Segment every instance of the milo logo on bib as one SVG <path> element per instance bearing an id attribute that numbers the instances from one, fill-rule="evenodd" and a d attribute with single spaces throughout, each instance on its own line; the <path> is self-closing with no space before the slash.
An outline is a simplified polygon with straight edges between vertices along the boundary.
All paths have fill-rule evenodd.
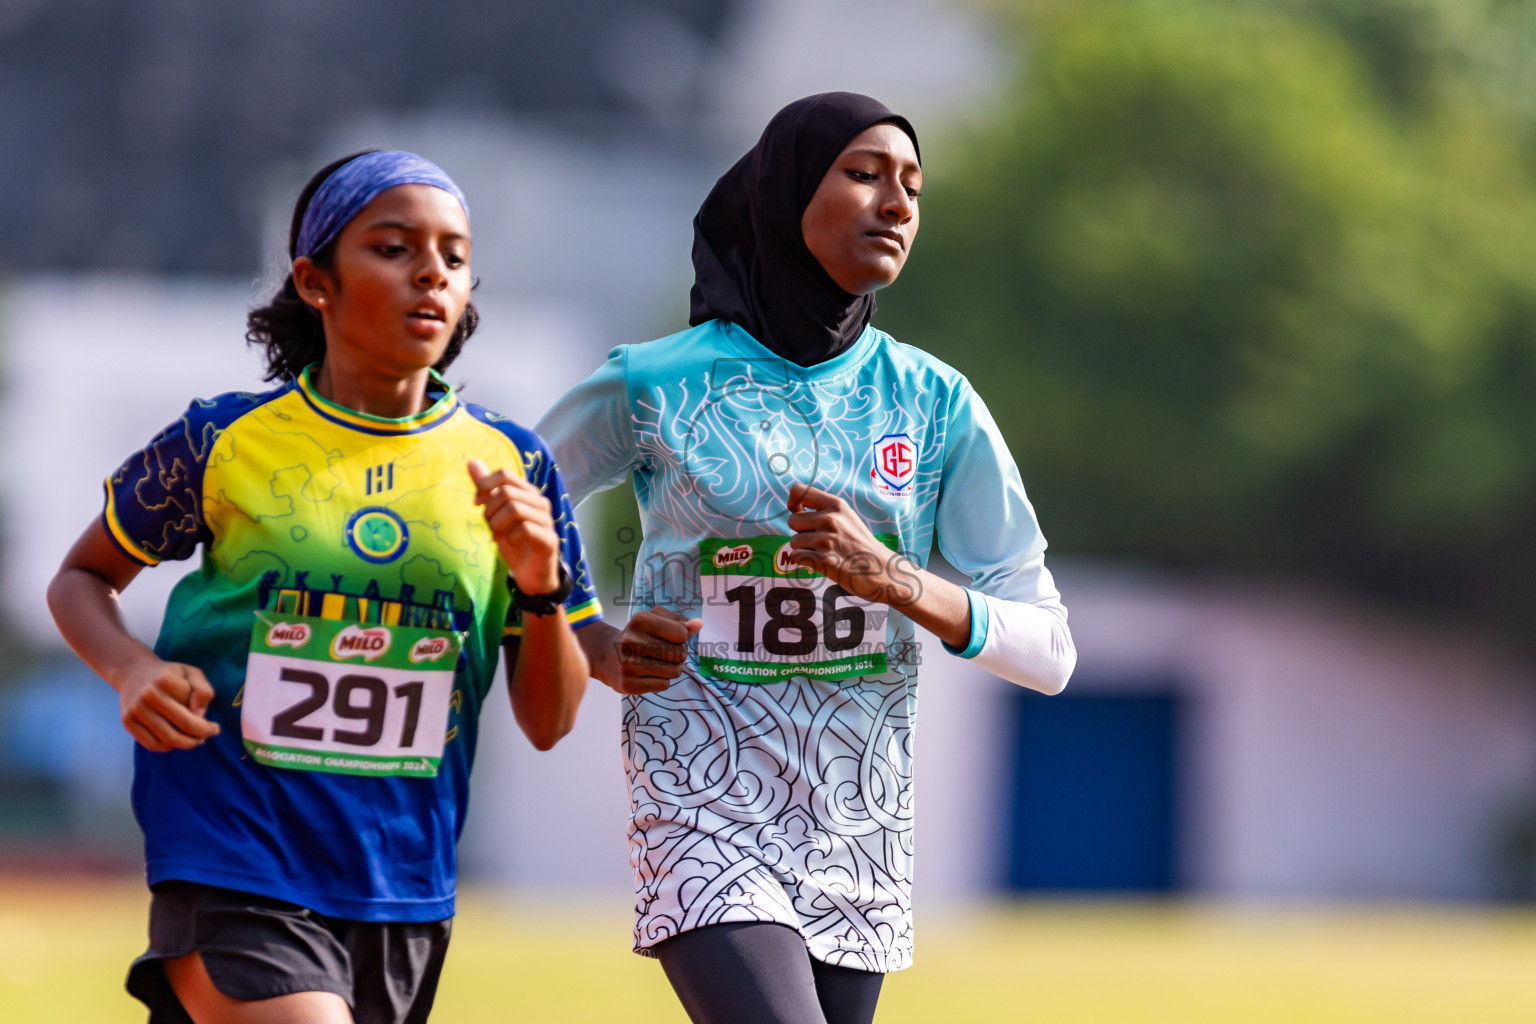
<path id="1" fill-rule="evenodd" d="M 272 625 L 268 630 L 266 640 L 268 646 L 276 648 L 286 646 L 296 648 L 302 647 L 308 643 L 312 632 L 309 626 L 303 623 L 295 623 L 279 622 Z"/>
<path id="2" fill-rule="evenodd" d="M 416 642 L 411 648 L 408 655 L 409 660 L 414 664 L 439 660 L 453 648 L 448 638 L 439 636 L 424 638 Z"/>
<path id="3" fill-rule="evenodd" d="M 357 625 L 349 625 L 336 634 L 331 643 L 331 655 L 334 660 L 340 661 L 348 658 L 360 656 L 366 661 L 374 661 L 386 653 L 391 645 L 392 636 L 389 628 L 383 626 L 364 628 Z"/>
<path id="4" fill-rule="evenodd" d="M 769 683 L 796 677 L 835 680 L 882 674 L 888 670 L 889 616 L 885 606 L 858 598 L 820 574 L 790 560 L 790 538 L 782 535 L 737 539 L 708 539 L 700 544 L 700 562 L 703 627 L 699 635 L 699 670 L 706 676 L 733 682 Z M 899 540 L 894 535 L 880 535 L 881 542 L 894 550 Z"/>
<path id="5" fill-rule="evenodd" d="M 789 575 L 801 567 L 790 560 L 789 556 L 791 551 L 790 545 L 787 541 L 775 552 L 774 561 L 774 571 L 780 575 Z"/>
<path id="6" fill-rule="evenodd" d="M 715 568 L 722 569 L 737 566 L 745 565 L 751 560 L 753 553 L 752 546 L 745 544 L 731 546 L 722 546 L 714 552 L 711 561 Z"/>

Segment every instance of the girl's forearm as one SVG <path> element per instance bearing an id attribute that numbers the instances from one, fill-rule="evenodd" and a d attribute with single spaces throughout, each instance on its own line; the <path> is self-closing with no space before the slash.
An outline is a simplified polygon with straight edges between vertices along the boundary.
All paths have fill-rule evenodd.
<path id="1" fill-rule="evenodd" d="M 56 624 L 69 647 L 93 670 L 116 689 L 130 668 L 147 660 L 159 660 L 150 648 L 130 633 L 123 619 L 117 589 L 100 576 L 82 568 L 64 567 L 55 577 L 48 588 L 47 601 Z"/>
<path id="2" fill-rule="evenodd" d="M 622 665 L 619 657 L 617 643 L 620 631 L 605 621 L 598 621 L 584 626 L 575 632 L 580 646 L 587 660 L 590 677 L 612 687 L 617 687 L 622 679 Z"/>
<path id="3" fill-rule="evenodd" d="M 964 589 L 928 571 L 910 565 L 900 575 L 911 579 L 887 587 L 887 603 L 952 647 L 964 649 L 969 641 L 971 629 L 970 603 Z"/>
<path id="4" fill-rule="evenodd" d="M 562 614 L 547 616 L 523 615 L 523 630 L 509 688 L 515 719 L 534 746 L 541 750 L 549 749 L 573 728 L 588 676 L 588 664 L 574 633 Z"/>

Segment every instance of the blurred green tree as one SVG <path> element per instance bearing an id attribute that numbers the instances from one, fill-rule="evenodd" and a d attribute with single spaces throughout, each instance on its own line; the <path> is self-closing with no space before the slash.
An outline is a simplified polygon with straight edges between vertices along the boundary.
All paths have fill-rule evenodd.
<path id="1" fill-rule="evenodd" d="M 1525 64 L 1479 62 L 1480 47 L 1496 52 L 1514 6 L 1535 26 L 1530 4 L 1472 3 L 1482 20 L 1452 17 L 1456 0 L 1366 0 L 1344 13 L 1316 0 L 1068 0 L 1024 7 L 1019 76 L 991 112 L 932 152 L 917 255 L 898 286 L 882 297 L 878 323 L 967 371 L 1006 432 L 1053 543 L 1064 552 L 1152 560 L 1175 566 L 1300 574 L 1521 625 L 1536 589 L 1536 195 L 1531 172 L 1536 99 L 1512 96 Z"/>

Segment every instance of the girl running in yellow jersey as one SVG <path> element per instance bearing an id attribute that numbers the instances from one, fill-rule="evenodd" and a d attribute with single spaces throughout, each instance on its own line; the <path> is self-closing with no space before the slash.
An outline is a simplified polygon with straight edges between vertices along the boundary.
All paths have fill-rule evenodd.
<path id="1" fill-rule="evenodd" d="M 426 1022 L 454 917 L 455 843 L 462 827 L 479 713 L 504 648 L 514 714 L 533 744 L 547 749 L 571 728 L 588 672 L 572 628 L 600 620 L 569 502 L 548 451 L 531 431 L 459 398 L 441 376 L 474 329 L 469 204 L 444 171 L 412 153 L 370 152 L 334 163 L 313 177 L 294 209 L 291 275 L 270 304 L 251 312 L 249 338 L 264 348 L 273 390 L 200 400 L 107 478 L 104 509 L 71 549 L 49 590 L 50 609 L 70 646 L 117 691 L 124 725 L 137 741 L 133 802 L 145 839 L 151 905 L 149 950 L 131 968 L 128 989 L 149 1005 L 153 1024 Z M 116 597 L 143 568 L 202 549 L 200 567 L 177 584 L 153 650 L 126 631 Z"/>

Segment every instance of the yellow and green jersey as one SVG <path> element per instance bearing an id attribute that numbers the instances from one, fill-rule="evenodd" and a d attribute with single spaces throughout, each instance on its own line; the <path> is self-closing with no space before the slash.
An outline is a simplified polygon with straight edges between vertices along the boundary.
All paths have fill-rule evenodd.
<path id="1" fill-rule="evenodd" d="M 502 639 L 517 630 L 510 585 L 465 467 L 470 458 L 523 474 L 550 498 L 575 588 L 564 608 L 576 627 L 601 618 L 569 499 L 548 450 L 534 433 L 458 397 L 434 376 L 432 406 L 417 416 L 392 420 L 350 411 L 317 394 L 307 370 L 298 380 L 261 394 L 233 393 L 198 402 L 107 479 L 104 524 L 124 553 L 145 565 L 189 557 L 202 545 L 202 566 L 179 582 L 169 601 L 156 653 L 202 669 L 216 692 L 207 715 L 223 727 L 220 735 L 195 750 L 160 754 L 137 749 L 133 804 L 146 838 L 149 882 L 180 879 L 258 893 L 349 919 L 419 921 L 451 917 L 456 873 L 454 846 L 462 826 L 479 711 L 491 684 Z"/>

